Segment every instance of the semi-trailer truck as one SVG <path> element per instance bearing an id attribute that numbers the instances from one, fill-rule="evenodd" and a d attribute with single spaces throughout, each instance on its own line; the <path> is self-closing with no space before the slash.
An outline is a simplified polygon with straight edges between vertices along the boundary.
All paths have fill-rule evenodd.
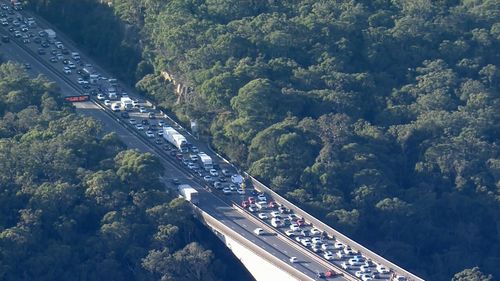
<path id="1" fill-rule="evenodd" d="M 173 128 L 168 126 L 164 126 L 163 129 L 163 138 L 176 147 L 179 151 L 184 152 L 188 152 L 188 143 L 186 139 L 183 135 L 179 133 Z"/>

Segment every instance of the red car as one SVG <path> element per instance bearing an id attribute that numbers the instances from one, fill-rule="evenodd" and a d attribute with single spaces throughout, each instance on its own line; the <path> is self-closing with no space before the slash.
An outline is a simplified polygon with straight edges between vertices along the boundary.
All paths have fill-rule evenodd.
<path id="1" fill-rule="evenodd" d="M 247 208 L 249 206 L 249 202 L 247 201 L 243 201 L 241 205 L 242 205 L 243 208 Z"/>
<path id="2" fill-rule="evenodd" d="M 302 219 L 298 219 L 296 222 L 298 226 L 304 226 L 305 225 L 305 221 Z"/>
<path id="3" fill-rule="evenodd" d="M 248 201 L 250 204 L 254 204 L 255 203 L 255 199 L 252 197 L 250 197 L 249 196 Z"/>
<path id="4" fill-rule="evenodd" d="M 336 273 L 336 272 L 332 270 L 329 270 L 325 272 L 325 276 L 328 278 L 343 275 L 340 273 Z"/>
<path id="5" fill-rule="evenodd" d="M 276 203 L 273 201 L 271 201 L 268 203 L 268 207 L 271 208 L 275 208 L 276 207 Z"/>

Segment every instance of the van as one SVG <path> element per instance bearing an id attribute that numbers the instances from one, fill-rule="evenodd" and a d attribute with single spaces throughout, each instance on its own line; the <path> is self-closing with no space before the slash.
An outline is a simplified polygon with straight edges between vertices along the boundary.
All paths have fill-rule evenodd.
<path id="1" fill-rule="evenodd" d="M 256 228 L 254 231 L 254 232 L 256 235 L 260 235 L 264 234 L 264 230 L 261 228 Z"/>
<path id="2" fill-rule="evenodd" d="M 71 54 L 71 58 L 75 60 L 80 60 L 80 56 L 78 52 L 72 52 Z"/>

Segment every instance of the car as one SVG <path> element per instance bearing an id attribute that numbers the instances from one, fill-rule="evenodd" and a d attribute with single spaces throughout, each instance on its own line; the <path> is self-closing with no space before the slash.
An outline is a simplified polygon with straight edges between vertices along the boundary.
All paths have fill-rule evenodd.
<path id="1" fill-rule="evenodd" d="M 255 230 L 254 228 L 254 233 L 258 235 L 260 235 L 264 234 L 264 230 L 261 228 L 256 228 Z"/>
<path id="2" fill-rule="evenodd" d="M 312 239 L 311 237 L 311 242 L 314 244 L 322 244 L 323 242 L 321 238 L 317 237 L 313 237 Z"/>
<path id="3" fill-rule="evenodd" d="M 285 230 L 285 234 L 289 237 L 291 237 L 295 236 L 295 231 L 288 229 L 290 230 Z"/>
<path id="4" fill-rule="evenodd" d="M 301 244 L 304 246 L 309 247 L 312 245 L 311 241 L 307 238 L 305 238 L 301 240 Z"/>
<path id="5" fill-rule="evenodd" d="M 275 208 L 277 205 L 277 203 L 273 201 L 271 201 L 268 203 L 268 207 L 271 208 Z"/>
<path id="6" fill-rule="evenodd" d="M 311 248 L 313 252 L 318 253 L 321 251 L 321 247 L 320 249 L 319 245 L 315 244 L 313 244 Z"/>
<path id="7" fill-rule="evenodd" d="M 366 273 L 371 273 L 371 271 L 370 267 L 365 264 L 364 264 L 360 266 L 360 271 Z"/>
<path id="8" fill-rule="evenodd" d="M 193 170 L 196 166 L 194 163 L 190 162 L 189 162 L 187 166 L 188 166 L 189 169 Z"/>
<path id="9" fill-rule="evenodd" d="M 207 175 L 202 178 L 206 181 L 212 181 L 212 177 L 209 175 Z"/>
<path id="10" fill-rule="evenodd" d="M 210 169 L 209 171 L 210 175 L 214 176 L 215 177 L 219 176 L 218 175 L 218 173 L 216 169 Z"/>
<path id="11" fill-rule="evenodd" d="M 219 176 L 219 181 L 223 182 L 227 182 L 227 179 L 223 176 Z"/>
<path id="12" fill-rule="evenodd" d="M 370 274 L 362 274 L 360 277 L 362 281 L 372 281 L 373 279 Z M 394 279 L 395 280 L 399 281 L 400 280 Z"/>
<path id="13" fill-rule="evenodd" d="M 78 85 L 79 84 L 83 84 L 85 80 L 83 78 L 79 77 L 77 80 Z"/>
<path id="14" fill-rule="evenodd" d="M 339 250 L 343 250 L 345 246 L 344 244 L 338 241 L 334 243 L 333 248 Z"/>
<path id="15" fill-rule="evenodd" d="M 2 36 L 2 42 L 7 43 L 11 42 L 10 41 L 10 37 L 8 36 Z"/>
<path id="16" fill-rule="evenodd" d="M 248 201 L 252 204 L 256 203 L 255 202 L 255 201 L 254 197 L 248 197 Z"/>
<path id="17" fill-rule="evenodd" d="M 184 158 L 180 161 L 185 165 L 189 165 L 187 164 L 192 163 L 188 160 L 190 159 Z"/>
<path id="18" fill-rule="evenodd" d="M 130 117 L 128 112 L 121 112 L 121 114 L 120 114 L 122 118 L 126 118 L 125 119 Z"/>
<path id="19" fill-rule="evenodd" d="M 340 265 L 343 269 L 348 270 L 346 269 L 350 269 L 352 268 L 351 265 L 345 262 L 342 262 Z"/>
<path id="20" fill-rule="evenodd" d="M 69 61 L 68 66 L 70 69 L 76 69 L 76 66 L 73 62 Z"/>
<path id="21" fill-rule="evenodd" d="M 297 263 L 298 262 L 298 258 L 296 257 L 290 257 L 289 261 L 292 263 Z"/>
<path id="22" fill-rule="evenodd" d="M 148 120 L 146 119 L 144 119 L 140 122 L 144 125 L 149 125 L 150 124 Z"/>
<path id="23" fill-rule="evenodd" d="M 163 120 L 161 120 L 158 122 L 158 126 L 163 127 L 165 123 Z"/>
<path id="24" fill-rule="evenodd" d="M 189 156 L 192 161 L 197 161 L 198 160 L 198 156 L 194 154 L 190 154 L 190 156 Z"/>
<path id="25" fill-rule="evenodd" d="M 269 218 L 267 214 L 265 213 L 259 213 L 258 216 L 260 219 L 268 219 Z"/>
<path id="26" fill-rule="evenodd" d="M 149 112 L 148 114 L 148 118 L 151 119 L 155 119 L 156 117 L 155 113 L 153 112 Z"/>
<path id="27" fill-rule="evenodd" d="M 139 110 L 140 113 L 147 113 L 147 109 L 144 107 L 140 107 Z"/>
<path id="28" fill-rule="evenodd" d="M 234 184 L 230 184 L 229 187 L 231 190 L 236 191 L 237 190 L 237 186 Z"/>
<path id="29" fill-rule="evenodd" d="M 144 128 L 142 124 L 136 124 L 135 126 L 137 130 L 144 130 Z"/>
<path id="30" fill-rule="evenodd" d="M 226 195 L 227 195 L 231 194 L 231 190 L 226 187 L 222 189 L 222 192 Z"/>
<path id="31" fill-rule="evenodd" d="M 155 144 L 160 145 L 163 143 L 162 139 L 161 138 L 157 138 L 156 140 L 155 138 Z"/>
<path id="32" fill-rule="evenodd" d="M 192 146 L 191 149 L 192 152 L 195 153 L 199 153 L 199 149 L 195 146 Z"/>
<path id="33" fill-rule="evenodd" d="M 109 106 L 111 105 L 111 101 L 109 100 L 104 100 L 104 105 Z"/>
<path id="34" fill-rule="evenodd" d="M 216 180 L 213 184 L 214 188 L 219 189 L 223 187 L 221 182 L 217 181 Z M 246 202 L 245 200 L 244 202 Z"/>
<path id="35" fill-rule="evenodd" d="M 106 96 L 105 98 L 105 95 L 101 94 L 98 94 L 97 97 L 98 100 L 105 100 Z M 130 120 L 134 120 L 134 121 L 136 120 L 132 119 Z"/>
<path id="36" fill-rule="evenodd" d="M 312 235 L 317 235 L 321 234 L 321 231 L 318 229 L 314 227 L 310 229 L 310 231 Z"/>
<path id="37" fill-rule="evenodd" d="M 333 260 L 334 258 L 334 254 L 331 252 L 328 251 L 324 253 L 323 256 L 325 259 L 329 260 Z"/>
<path id="38" fill-rule="evenodd" d="M 316 277 L 319 278 L 325 278 L 325 274 L 322 272 L 316 272 Z"/>
<path id="39" fill-rule="evenodd" d="M 129 123 L 133 125 L 137 124 L 137 121 L 134 119 L 129 119 Z"/>
<path id="40" fill-rule="evenodd" d="M 386 267 L 382 265 L 378 265 L 376 268 L 377 272 L 381 274 L 389 274 L 390 272 Z"/>
<path id="41" fill-rule="evenodd" d="M 345 247 L 343 250 L 344 254 L 348 256 L 351 256 L 357 254 L 357 251 L 355 251 L 348 246 L 349 247 Z"/>
<path id="42" fill-rule="evenodd" d="M 164 135 L 163 131 L 161 130 L 157 132 L 157 135 L 161 137 L 162 136 Z"/>
<path id="43" fill-rule="evenodd" d="M 40 48 L 37 50 L 37 53 L 40 55 L 45 55 L 46 53 L 46 51 L 44 49 Z"/>
<path id="44" fill-rule="evenodd" d="M 256 209 L 254 206 L 250 206 L 249 205 L 248 210 L 253 213 L 254 211 L 255 213 Z"/>
<path id="45" fill-rule="evenodd" d="M 267 201 L 267 199 L 265 195 L 266 194 L 262 194 L 262 193 L 258 195 L 257 198 L 261 201 Z"/>
<path id="46" fill-rule="evenodd" d="M 241 195 L 245 195 L 245 190 L 241 188 L 238 188 L 236 191 L 237 193 Z"/>
<path id="47" fill-rule="evenodd" d="M 146 131 L 146 133 L 145 133 L 147 137 L 152 138 L 156 137 L 155 136 L 153 132 L 151 131 Z"/>
<path id="48" fill-rule="evenodd" d="M 272 217 L 281 217 L 281 214 L 277 211 L 273 211 L 270 213 Z"/>
<path id="49" fill-rule="evenodd" d="M 249 205 L 248 201 L 242 201 L 241 205 L 244 209 L 245 208 L 249 207 Z"/>
<path id="50" fill-rule="evenodd" d="M 325 272 L 325 276 L 328 278 L 330 278 L 338 276 L 342 276 L 344 274 L 336 272 L 332 270 L 329 270 Z"/>
<path id="51" fill-rule="evenodd" d="M 300 226 L 304 226 L 305 225 L 305 221 L 303 219 L 300 219 L 296 220 L 296 223 Z"/>
<path id="52" fill-rule="evenodd" d="M 307 237 L 309 236 L 309 231 L 307 229 L 303 229 L 302 231 L 301 229 L 301 234 L 302 236 Z"/>
<path id="53" fill-rule="evenodd" d="M 222 169 L 222 171 L 221 171 L 224 176 L 230 176 L 231 174 L 231 172 L 227 169 Z"/>
<path id="54" fill-rule="evenodd" d="M 279 206 L 278 209 L 279 212 L 283 214 L 285 214 L 289 212 L 290 210 L 283 206 Z"/>
<path id="55" fill-rule="evenodd" d="M 297 224 L 293 223 L 291 224 L 290 224 L 289 228 L 294 231 L 296 231 L 300 230 L 300 228 Z"/>

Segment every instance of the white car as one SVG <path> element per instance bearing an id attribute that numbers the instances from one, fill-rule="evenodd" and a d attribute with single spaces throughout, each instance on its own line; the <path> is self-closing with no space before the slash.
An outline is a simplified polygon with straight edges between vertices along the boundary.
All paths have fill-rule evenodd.
<path id="1" fill-rule="evenodd" d="M 216 169 L 210 169 L 209 173 L 211 173 L 209 174 L 215 177 L 219 176 L 218 175 L 218 173 Z"/>
<path id="2" fill-rule="evenodd" d="M 365 264 L 360 266 L 360 271 L 366 273 L 371 273 L 371 271 L 370 267 Z"/>
<path id="3" fill-rule="evenodd" d="M 194 154 L 192 154 L 191 153 L 190 158 L 192 161 L 197 161 L 198 160 L 198 156 Z"/>
<path id="4" fill-rule="evenodd" d="M 145 133 L 147 137 L 152 138 L 156 137 L 155 136 L 153 132 L 148 130 L 149 131 L 145 131 L 147 132 Z"/>
<path id="5" fill-rule="evenodd" d="M 343 243 L 339 242 L 335 242 L 334 244 L 334 248 L 339 250 L 343 250 L 345 246 Z"/>
<path id="6" fill-rule="evenodd" d="M 236 190 L 238 194 L 243 195 L 245 195 L 245 190 L 240 188 L 239 188 Z"/>
<path id="7" fill-rule="evenodd" d="M 129 123 L 133 125 L 137 123 L 138 122 L 134 119 L 129 119 Z"/>
<path id="8" fill-rule="evenodd" d="M 259 194 L 257 197 L 259 201 L 267 201 L 267 199 L 265 195 L 263 194 Z"/>
<path id="9" fill-rule="evenodd" d="M 291 230 L 286 230 L 285 233 L 287 236 L 291 237 L 295 235 L 295 231 Z"/>
<path id="10" fill-rule="evenodd" d="M 321 247 L 324 251 L 331 250 L 333 248 L 331 244 L 325 243 L 321 245 Z"/>
<path id="11" fill-rule="evenodd" d="M 311 241 L 307 238 L 301 240 L 302 245 L 307 246 L 305 247 L 310 247 L 312 245 Z"/>
<path id="12" fill-rule="evenodd" d="M 79 77 L 77 80 L 78 85 L 79 84 L 83 84 L 85 80 L 83 78 Z"/>
<path id="13" fill-rule="evenodd" d="M 256 211 L 256 208 L 253 206 L 251 206 L 248 208 L 249 212 L 253 212 L 252 213 Z"/>
<path id="14" fill-rule="evenodd" d="M 265 213 L 259 213 L 258 216 L 260 219 L 268 219 L 269 218 L 267 214 Z"/>
<path id="15" fill-rule="evenodd" d="M 272 211 L 271 214 L 272 217 L 281 217 L 281 214 L 277 211 Z"/>
<path id="16" fill-rule="evenodd" d="M 226 195 L 227 195 L 231 194 L 231 190 L 228 188 L 226 187 L 222 189 L 222 192 Z"/>
<path id="17" fill-rule="evenodd" d="M 310 231 L 312 235 L 322 234 L 321 233 L 321 231 L 320 230 L 316 228 L 312 228 Z"/>
<path id="18" fill-rule="evenodd" d="M 291 224 L 289 228 L 294 231 L 296 231 L 300 230 L 300 228 L 297 224 L 293 223 L 294 224 Z"/>
<path id="19" fill-rule="evenodd" d="M 142 124 L 136 124 L 136 129 L 139 130 L 144 130 L 144 128 Z"/>
<path id="20" fill-rule="evenodd" d="M 264 234 L 264 230 L 261 228 L 256 228 L 254 231 L 255 234 L 260 235 Z"/>
<path id="21" fill-rule="evenodd" d="M 290 257 L 290 259 L 289 259 L 291 263 L 297 263 L 298 262 L 298 258 L 296 257 Z"/>
<path id="22" fill-rule="evenodd" d="M 106 97 L 102 94 L 98 94 L 97 97 L 98 100 L 105 100 Z"/>
<path id="23" fill-rule="evenodd" d="M 208 175 L 207 175 L 202 178 L 206 181 L 212 181 L 212 177 Z"/>
<path id="24" fill-rule="evenodd" d="M 231 190 L 236 191 L 237 190 L 237 186 L 234 184 L 230 184 L 229 187 Z"/>
<path id="25" fill-rule="evenodd" d="M 381 274 L 389 274 L 390 272 L 386 267 L 382 265 L 378 265 L 376 268 L 377 271 Z"/>
<path id="26" fill-rule="evenodd" d="M 341 265 L 342 268 L 347 270 L 348 269 L 352 268 L 351 267 L 351 265 L 345 262 L 342 262 Z"/>
<path id="27" fill-rule="evenodd" d="M 147 109 L 144 107 L 140 107 L 139 110 L 140 113 L 147 113 Z"/>
<path id="28" fill-rule="evenodd" d="M 357 252 L 353 250 L 349 247 L 347 247 L 343 249 L 344 254 L 347 255 L 353 255 L 357 254 Z"/>
<path id="29" fill-rule="evenodd" d="M 334 257 L 333 253 L 329 252 L 325 252 L 327 253 L 324 253 L 323 257 L 328 260 L 333 260 L 334 258 Z"/>
<path id="30" fill-rule="evenodd" d="M 72 72 L 70 68 L 66 66 L 63 68 L 63 72 L 66 74 L 71 74 Z"/>
<path id="31" fill-rule="evenodd" d="M 317 245 L 313 244 L 311 249 L 312 249 L 313 252 L 317 253 L 321 251 L 321 248 Z"/>
<path id="32" fill-rule="evenodd" d="M 104 100 L 104 105 L 109 106 L 111 105 L 111 101 L 109 100 Z"/>
<path id="33" fill-rule="evenodd" d="M 311 240 L 312 243 L 316 244 L 320 244 L 322 243 L 322 239 L 318 237 L 313 237 Z"/>
<path id="34" fill-rule="evenodd" d="M 199 151 L 199 150 L 196 146 L 192 146 L 191 149 L 192 152 L 194 153 L 198 153 Z M 164 126 L 162 125 L 158 124 L 160 125 L 158 126 Z"/>

